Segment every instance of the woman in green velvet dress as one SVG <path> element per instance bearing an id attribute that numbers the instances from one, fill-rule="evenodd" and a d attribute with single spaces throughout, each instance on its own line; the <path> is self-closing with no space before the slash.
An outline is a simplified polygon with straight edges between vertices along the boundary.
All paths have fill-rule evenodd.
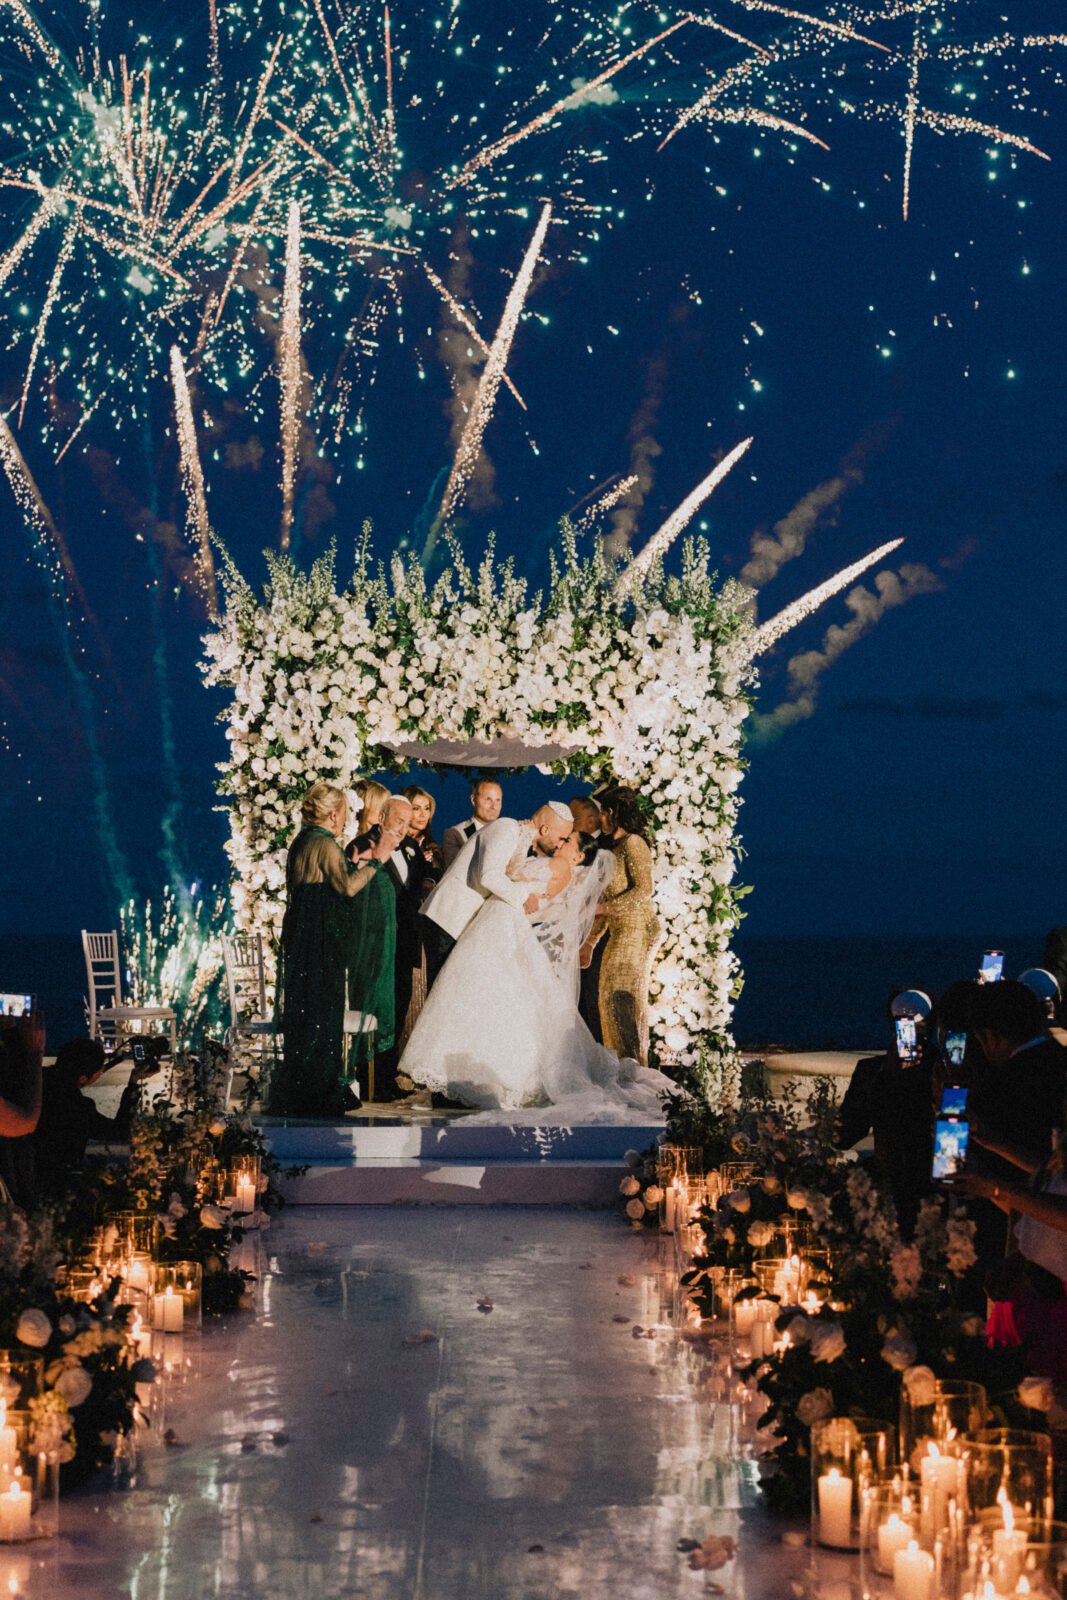
<path id="1" fill-rule="evenodd" d="M 349 975 L 357 942 L 354 911 L 360 895 L 374 882 L 398 840 L 384 834 L 365 864 L 349 864 L 338 842 L 347 822 L 347 803 L 343 791 L 322 781 L 311 787 L 302 807 L 303 826 L 289 852 L 287 863 L 287 905 L 282 928 L 279 980 L 283 1059 L 271 1082 L 266 1110 L 276 1116 L 334 1119 L 354 1107 L 346 1080 L 344 1023 Z M 371 935 L 371 919 L 360 919 L 360 929 L 366 920 L 366 939 Z"/>

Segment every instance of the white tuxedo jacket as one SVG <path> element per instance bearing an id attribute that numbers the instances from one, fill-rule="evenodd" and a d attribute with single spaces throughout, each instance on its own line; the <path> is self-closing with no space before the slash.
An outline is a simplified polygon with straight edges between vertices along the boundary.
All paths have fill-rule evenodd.
<path id="1" fill-rule="evenodd" d="M 464 845 L 422 907 L 422 912 L 457 940 L 488 898 L 499 898 L 521 912 L 526 900 L 533 891 L 531 885 L 508 878 L 505 868 L 520 845 L 521 823 L 509 818 L 499 818 L 476 832 Z"/>

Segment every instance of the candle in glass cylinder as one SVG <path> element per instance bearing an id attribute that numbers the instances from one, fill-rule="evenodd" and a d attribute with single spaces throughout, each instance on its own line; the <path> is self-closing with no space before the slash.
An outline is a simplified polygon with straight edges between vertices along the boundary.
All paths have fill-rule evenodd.
<path id="1" fill-rule="evenodd" d="M 6 1423 L 7 1403 L 0 1399 L 0 1489 L 6 1489 L 16 1470 L 18 1443 L 16 1430 Z"/>
<path id="2" fill-rule="evenodd" d="M 135 1252 L 130 1259 L 126 1275 L 127 1284 L 130 1289 L 147 1290 L 149 1286 L 150 1258 L 146 1252 Z"/>
<path id="3" fill-rule="evenodd" d="M 877 1535 L 879 1563 L 880 1568 L 887 1573 L 892 1573 L 895 1555 L 898 1551 L 906 1549 L 912 1538 L 912 1527 L 898 1513 L 892 1512 L 885 1523 L 880 1524 Z"/>
<path id="4" fill-rule="evenodd" d="M 183 1329 L 183 1301 L 181 1295 L 175 1293 L 172 1286 L 168 1285 L 164 1293 L 153 1296 L 153 1327 L 164 1332 L 180 1333 Z"/>
<path id="5" fill-rule="evenodd" d="M 851 1542 L 852 1479 L 842 1474 L 837 1467 L 832 1467 L 818 1479 L 819 1522 L 819 1539 L 822 1544 L 833 1547 L 848 1548 Z"/>
<path id="6" fill-rule="evenodd" d="M 735 1301 L 734 1312 L 734 1319 L 735 1331 L 738 1336 L 745 1337 L 750 1336 L 756 1317 L 756 1302 L 751 1298 Z"/>
<path id="7" fill-rule="evenodd" d="M 774 1325 L 779 1309 L 775 1301 L 759 1299 L 755 1302 L 754 1317 L 750 1335 L 751 1351 L 754 1358 L 771 1355 L 773 1351 L 775 1335 Z"/>
<path id="8" fill-rule="evenodd" d="M 896 1552 L 893 1563 L 894 1600 L 933 1600 L 933 1583 L 934 1561 L 932 1556 L 919 1548 L 917 1540 L 912 1539 L 905 1548 Z"/>
<path id="9" fill-rule="evenodd" d="M 998 1594 L 1011 1594 L 1015 1589 L 1022 1573 L 1027 1543 L 1027 1532 L 1015 1528 L 1016 1516 L 1022 1514 L 1008 1502 L 1006 1489 L 1002 1486 L 997 1497 L 1002 1509 L 1003 1527 L 993 1531 L 992 1546 L 995 1588 Z"/>
<path id="10" fill-rule="evenodd" d="M 922 1509 L 921 1514 L 921 1529 L 924 1540 L 931 1541 L 943 1529 L 947 1521 L 949 1498 L 959 1498 L 959 1471 L 961 1463 L 956 1457 L 942 1455 L 935 1443 L 930 1442 L 928 1453 L 920 1459 Z"/>
<path id="11" fill-rule="evenodd" d="M 256 1196 L 256 1185 L 253 1179 L 243 1177 L 239 1177 L 236 1188 L 236 1201 L 235 1210 L 239 1212 L 251 1213 L 255 1208 Z"/>
<path id="12" fill-rule="evenodd" d="M 0 1497 L 0 1540 L 10 1541 L 30 1539 L 31 1530 L 32 1496 L 28 1488 L 22 1484 L 20 1475 L 16 1475 L 12 1480 L 10 1486 Z"/>

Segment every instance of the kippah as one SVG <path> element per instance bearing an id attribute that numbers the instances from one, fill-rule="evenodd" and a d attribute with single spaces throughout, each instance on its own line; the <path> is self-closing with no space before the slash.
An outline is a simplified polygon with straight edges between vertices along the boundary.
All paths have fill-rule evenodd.
<path id="1" fill-rule="evenodd" d="M 573 817 L 569 807 L 561 802 L 555 800 L 547 802 L 548 806 L 556 815 L 569 821 L 573 821 Z"/>

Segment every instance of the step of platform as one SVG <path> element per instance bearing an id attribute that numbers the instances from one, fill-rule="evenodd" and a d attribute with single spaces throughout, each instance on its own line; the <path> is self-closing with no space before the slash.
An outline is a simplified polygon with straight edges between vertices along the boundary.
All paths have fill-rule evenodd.
<path id="1" fill-rule="evenodd" d="M 281 1176 L 280 1187 L 288 1205 L 429 1205 L 438 1206 L 475 1205 L 568 1206 L 600 1209 L 615 1205 L 619 1196 L 619 1184 L 627 1169 L 622 1162 L 540 1161 L 498 1161 L 480 1165 L 468 1162 L 438 1162 L 409 1159 L 372 1164 L 312 1165 L 298 1177 Z"/>
<path id="2" fill-rule="evenodd" d="M 459 1161 L 486 1164 L 496 1162 L 621 1162 L 627 1150 L 647 1150 L 662 1134 L 662 1124 L 591 1125 L 571 1126 L 548 1122 L 507 1124 L 487 1123 L 469 1114 L 428 1114 L 421 1117 L 353 1116 L 337 1122 L 282 1121 L 265 1117 L 256 1119 L 277 1158 L 286 1163 L 310 1163 L 318 1165 L 373 1165 L 413 1159 L 437 1163 Z"/>

